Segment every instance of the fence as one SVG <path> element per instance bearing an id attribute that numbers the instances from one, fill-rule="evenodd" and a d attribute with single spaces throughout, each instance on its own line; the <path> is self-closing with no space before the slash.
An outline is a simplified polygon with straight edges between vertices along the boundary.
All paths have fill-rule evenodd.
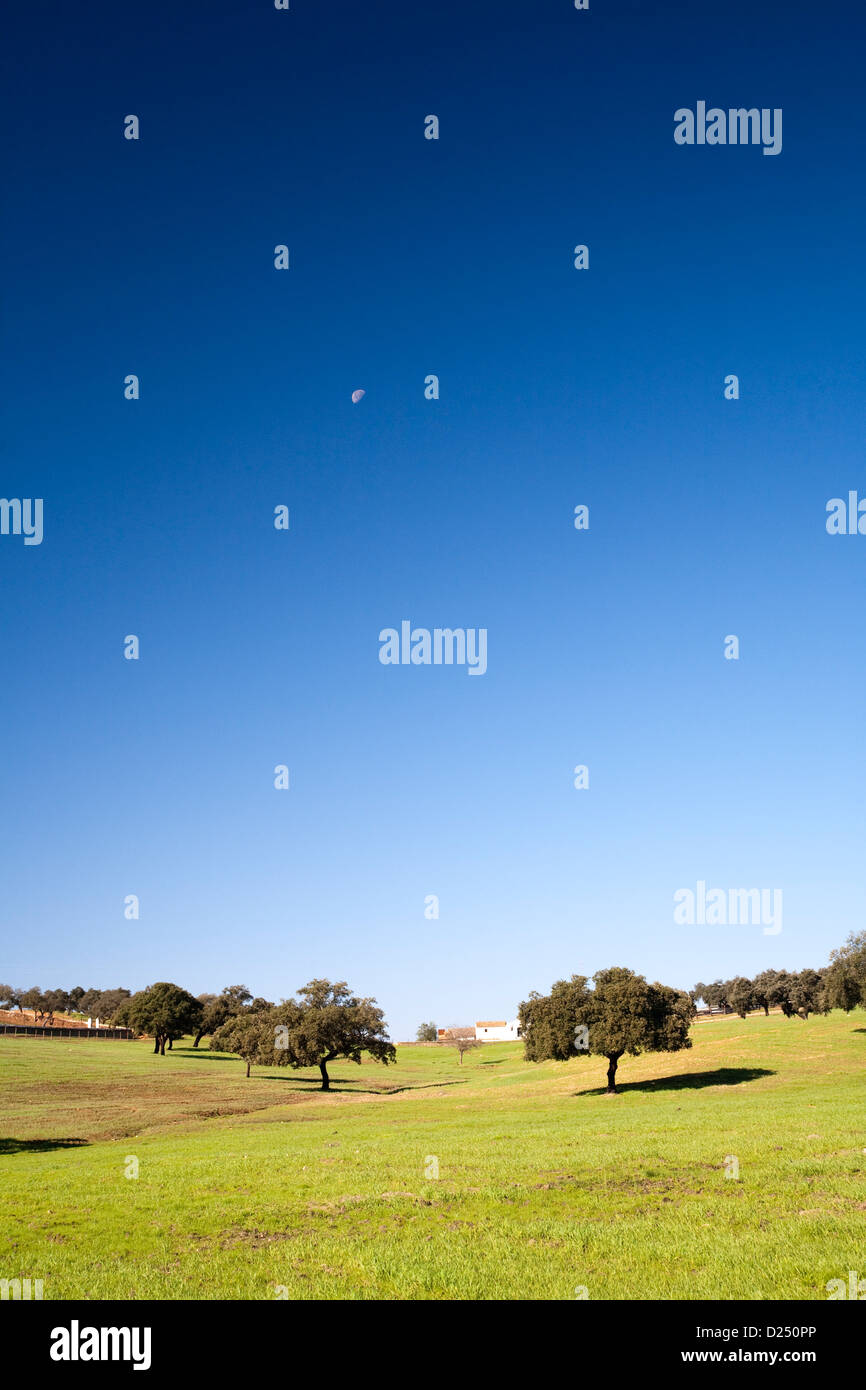
<path id="1" fill-rule="evenodd" d="M 131 1030 L 124 1028 L 103 1028 L 97 1029 L 82 1027 L 77 1028 L 51 1027 L 42 1027 L 23 1025 L 0 1024 L 0 1034 L 9 1035 L 20 1035 L 55 1038 L 100 1038 L 133 1040 L 134 1035 Z"/>

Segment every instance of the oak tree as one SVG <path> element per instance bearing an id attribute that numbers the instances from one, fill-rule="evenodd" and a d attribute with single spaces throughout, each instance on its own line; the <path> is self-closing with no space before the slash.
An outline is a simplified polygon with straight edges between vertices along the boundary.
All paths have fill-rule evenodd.
<path id="1" fill-rule="evenodd" d="M 275 1047 L 275 1062 L 297 1068 L 318 1067 L 322 1080 L 322 1091 L 329 1090 L 328 1064 L 340 1057 L 360 1065 L 364 1053 L 385 1065 L 396 1061 L 396 1049 L 388 1039 L 383 1011 L 377 1007 L 375 999 L 354 997 L 345 982 L 332 982 L 317 978 L 298 991 L 299 998 L 284 1001 L 268 1016 L 280 1030 Z"/>
<path id="2" fill-rule="evenodd" d="M 616 1072 L 620 1057 L 649 1051 L 670 1052 L 692 1047 L 689 1028 L 695 1012 L 694 1003 L 686 992 L 656 983 L 650 985 L 645 978 L 621 966 L 597 972 L 593 977 L 594 987 L 590 989 L 584 976 L 556 983 L 547 998 L 534 993 L 519 1009 L 527 1060 L 540 1061 L 550 1057 L 563 1059 L 586 1053 L 604 1056 L 608 1059 L 607 1094 L 616 1094 Z"/>

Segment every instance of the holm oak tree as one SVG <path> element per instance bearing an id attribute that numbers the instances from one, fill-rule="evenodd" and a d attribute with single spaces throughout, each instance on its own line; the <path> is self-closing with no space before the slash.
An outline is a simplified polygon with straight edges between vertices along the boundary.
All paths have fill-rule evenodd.
<path id="1" fill-rule="evenodd" d="M 547 997 L 534 993 L 519 1009 L 527 1060 L 565 1059 L 587 1053 L 603 1056 L 608 1060 L 607 1093 L 616 1094 L 616 1072 L 620 1057 L 649 1051 L 672 1052 L 691 1047 L 689 1028 L 696 1009 L 688 993 L 657 983 L 649 984 L 645 978 L 623 967 L 614 967 L 594 974 L 594 988 L 590 988 L 586 977 L 575 976 L 569 981 L 556 982 Z"/>

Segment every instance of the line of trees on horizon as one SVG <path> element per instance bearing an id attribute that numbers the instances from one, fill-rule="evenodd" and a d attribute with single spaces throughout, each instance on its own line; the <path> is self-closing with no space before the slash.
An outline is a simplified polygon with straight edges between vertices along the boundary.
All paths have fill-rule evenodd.
<path id="1" fill-rule="evenodd" d="M 798 972 L 768 969 L 751 979 L 743 976 L 736 976 L 729 980 L 718 979 L 709 985 L 699 981 L 689 993 L 695 1003 L 699 998 L 712 1010 L 720 1009 L 726 1012 L 733 1012 L 744 1018 L 750 1013 L 762 1010 L 767 1016 L 772 1008 L 779 1008 L 786 1017 L 798 1017 L 805 1021 L 811 1013 L 819 1014 L 828 1013 L 834 1005 L 830 1003 L 825 983 L 827 969 L 816 970 L 808 969 Z"/>
<path id="2" fill-rule="evenodd" d="M 834 1009 L 851 1010 L 858 1007 L 866 1008 L 866 931 L 851 934 L 843 946 L 831 952 L 829 965 L 816 969 L 807 968 L 798 972 L 768 968 L 752 978 L 737 976 L 729 980 L 718 979 L 709 984 L 697 982 L 689 993 L 694 1003 L 700 998 L 711 1009 L 729 1009 L 744 1018 L 750 1013 L 763 1009 L 766 1016 L 772 1008 L 779 1008 L 786 1017 L 798 1017 L 806 1022 L 810 1014 L 825 1014 Z"/>
<path id="3" fill-rule="evenodd" d="M 122 988 L 104 990 L 96 988 L 84 989 L 81 985 L 69 990 L 60 988 L 45 991 L 38 985 L 26 990 L 21 990 L 5 984 L 0 984 L 0 1011 L 33 1011 L 37 1023 L 43 1022 L 50 1027 L 57 1015 L 76 1015 L 96 1017 L 107 1022 L 113 1020 L 122 1003 L 130 998 L 130 990 Z"/>
<path id="4" fill-rule="evenodd" d="M 354 996 L 345 983 L 315 979 L 298 991 L 298 998 L 283 999 L 279 1004 L 251 994 L 245 985 L 228 985 L 219 995 L 205 994 L 196 997 L 175 982 L 159 981 L 138 992 L 111 991 L 111 1023 L 154 1039 L 153 1053 L 164 1056 L 179 1039 L 192 1035 L 194 1048 L 209 1034 L 211 1049 L 237 1054 L 246 1064 L 247 1078 L 254 1063 L 267 1066 L 318 1067 L 325 1092 L 331 1087 L 327 1064 L 340 1058 L 360 1064 L 364 1053 L 385 1065 L 396 1061 L 396 1049 L 388 1038 L 384 1016 L 375 999 Z M 47 1018 L 49 1006 L 41 990 L 21 992 L 0 985 L 0 1007 L 31 1008 L 30 996 L 38 995 L 42 1016 Z M 56 991 L 55 1013 L 70 1007 L 79 1012 L 81 1003 L 101 1004 L 105 995 L 99 993 L 99 1001 L 89 1000 L 87 990 Z"/>
<path id="5" fill-rule="evenodd" d="M 98 1018 L 102 1022 L 113 1025 L 134 1027 L 137 1020 L 128 1007 L 133 998 L 140 999 L 147 991 L 139 991 L 135 997 L 128 988 L 105 989 L 76 987 L 68 991 L 60 988 L 46 991 L 37 985 L 25 991 L 0 983 L 0 1011 L 32 1011 L 36 1022 L 51 1026 L 57 1016 Z M 220 995 L 206 992 L 195 997 L 200 1010 L 193 1003 L 189 1017 L 195 1023 L 186 1031 L 194 1033 L 193 1047 L 198 1047 L 202 1038 L 212 1033 L 235 1013 L 247 1007 L 257 1011 L 275 1007 L 273 1002 L 260 998 L 254 998 L 244 985 L 232 985 L 225 988 Z M 169 1046 L 185 1034 L 173 1028 L 174 1037 L 164 1036 Z M 151 1035 L 150 1028 L 142 1027 L 138 1031 Z M 180 992 L 189 999 L 188 991 Z"/>

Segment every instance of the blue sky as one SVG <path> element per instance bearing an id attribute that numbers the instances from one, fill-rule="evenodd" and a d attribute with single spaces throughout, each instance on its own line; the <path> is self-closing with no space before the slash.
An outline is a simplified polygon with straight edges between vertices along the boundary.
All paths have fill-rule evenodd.
<path id="1" fill-rule="evenodd" d="M 864 536 L 827 536 L 826 500 L 865 488 L 861 14 L 848 4 L 732 4 L 710 14 L 690 4 L 441 2 L 435 6 L 229 2 L 16 10 L 7 61 L 2 495 L 44 498 L 44 543 L 1 535 L 4 751 L 0 978 L 22 985 L 142 985 L 168 977 L 199 993 L 239 981 L 274 999 L 323 974 L 380 999 L 395 1038 L 411 1036 L 421 1018 L 445 1024 L 512 1016 L 521 998 L 561 977 L 621 963 L 669 983 L 818 963 L 864 920 Z M 783 109 L 783 151 L 676 146 L 673 111 L 697 103 Z M 488 671 L 380 665 L 378 633 L 401 623 L 488 629 Z M 783 888 L 784 929 L 674 925 L 673 893 L 696 885 Z M 141 660 L 123 660 L 125 634 L 140 636 Z M 140 141 L 122 138 L 126 114 L 140 115 Z M 723 660 L 726 634 L 740 636 L 740 661 Z M 290 246 L 291 270 L 274 270 L 274 246 Z M 590 246 L 590 270 L 573 269 L 575 244 Z M 273 508 L 290 507 L 291 530 L 274 531 Z M 590 790 L 573 789 L 575 764 L 589 765 Z M 291 790 L 275 791 L 273 768 L 288 764 Z M 123 399 L 126 374 L 140 376 L 141 399 Z M 576 504 L 590 506 L 590 530 L 574 531 Z M 739 375 L 740 400 L 723 399 L 726 374 Z M 440 116 L 440 140 L 423 139 L 427 114 Z M 427 374 L 440 376 L 440 400 L 424 400 Z M 122 915 L 129 893 L 140 896 L 140 920 Z M 439 920 L 424 918 L 426 895 L 440 896 Z"/>

